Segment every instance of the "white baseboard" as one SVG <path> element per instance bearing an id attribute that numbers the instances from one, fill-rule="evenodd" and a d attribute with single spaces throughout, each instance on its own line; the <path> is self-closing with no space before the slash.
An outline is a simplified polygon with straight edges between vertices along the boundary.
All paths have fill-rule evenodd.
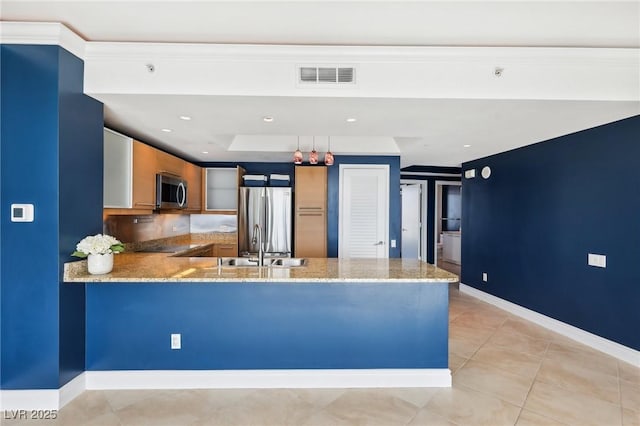
<path id="1" fill-rule="evenodd" d="M 86 387 L 93 390 L 104 389 L 204 389 L 247 388 L 345 388 L 368 387 L 451 387 L 451 374 L 449 369 L 315 369 L 311 370 L 151 370 L 129 371 L 86 371 Z"/>
<path id="2" fill-rule="evenodd" d="M 42 390 L 38 389 L 36 390 L 4 390 L 0 391 L 0 409 L 3 413 L 9 410 L 57 410 L 59 407 L 59 389 L 50 389 Z"/>
<path id="3" fill-rule="evenodd" d="M 85 384 L 85 373 L 81 373 L 61 388 L 57 389 L 12 390 L 0 390 L 0 411 L 13 410 L 57 410 L 63 407 L 79 395 L 86 389 Z"/>
<path id="4" fill-rule="evenodd" d="M 0 411 L 15 410 L 59 410 L 85 390 L 150 389 L 220 389 L 243 388 L 353 388 L 374 387 L 379 388 L 402 387 L 451 387 L 451 373 L 449 369 L 316 369 L 312 370 L 146 370 L 124 371 L 86 371 L 75 378 L 60 389 L 34 390 L 0 390 Z"/>
<path id="5" fill-rule="evenodd" d="M 468 294 L 502 309 L 576 341 L 591 347 L 640 368 L 640 352 L 628 347 L 609 340 L 568 324 L 549 317 L 521 306 L 497 297 L 467 285 L 460 283 L 459 290 L 464 293 Z"/>
<path id="6" fill-rule="evenodd" d="M 59 390 L 59 408 L 62 408 L 86 390 L 86 372 L 84 372 L 79 375 L 69 382 Z"/>

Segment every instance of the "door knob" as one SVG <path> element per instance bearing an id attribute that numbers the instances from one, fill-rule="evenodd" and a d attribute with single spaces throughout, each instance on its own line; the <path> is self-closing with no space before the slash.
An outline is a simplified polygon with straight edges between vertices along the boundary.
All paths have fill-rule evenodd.
<path id="1" fill-rule="evenodd" d="M 384 245 L 384 242 L 382 241 L 380 241 L 374 244 L 376 246 Z"/>

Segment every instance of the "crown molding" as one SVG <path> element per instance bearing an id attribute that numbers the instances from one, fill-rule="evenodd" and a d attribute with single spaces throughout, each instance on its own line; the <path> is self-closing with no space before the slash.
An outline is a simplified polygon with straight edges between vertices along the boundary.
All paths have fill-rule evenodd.
<path id="1" fill-rule="evenodd" d="M 0 44 L 18 44 L 41 45 L 58 45 L 83 60 L 86 46 L 86 41 L 63 24 L 52 22 L 20 22 L 2 21 L 0 24 Z"/>
<path id="2" fill-rule="evenodd" d="M 236 44 L 179 43 L 94 42 L 85 40 L 62 23 L 52 22 L 29 22 L 1 21 L 0 26 L 0 44 L 32 44 L 59 45 L 82 59 L 111 59 L 115 58 L 137 60 L 151 56 L 156 59 L 198 59 L 202 61 L 289 61 L 323 63 L 344 63 L 348 62 L 371 63 L 420 62 L 470 62 L 490 60 L 497 62 L 517 64 L 569 64 L 579 66 L 638 66 L 637 59 L 640 52 L 639 48 L 582 48 L 560 47 L 489 47 L 425 46 L 319 46 Z"/>
<path id="3" fill-rule="evenodd" d="M 636 66 L 640 48 L 582 48 L 560 47 L 469 47 L 447 46 L 365 46 L 271 45 L 239 44 L 99 42 L 87 42 L 86 53 L 88 59 L 97 60 L 108 59 L 135 60 L 152 58 L 160 60 L 198 60 L 202 62 L 237 61 L 248 62 L 255 61 L 341 64 L 362 63 L 437 63 L 442 62 L 455 63 L 484 62 L 489 61 L 497 66 L 499 63 L 541 65 L 547 64 L 581 66 Z"/>

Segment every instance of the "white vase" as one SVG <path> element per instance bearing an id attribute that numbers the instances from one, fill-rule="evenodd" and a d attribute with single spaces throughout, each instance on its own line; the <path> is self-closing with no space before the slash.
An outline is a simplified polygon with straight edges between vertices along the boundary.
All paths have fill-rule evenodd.
<path id="1" fill-rule="evenodd" d="M 105 274 L 110 272 L 113 268 L 113 252 L 108 254 L 92 254 L 88 255 L 87 262 L 88 272 L 95 275 L 98 274 Z"/>

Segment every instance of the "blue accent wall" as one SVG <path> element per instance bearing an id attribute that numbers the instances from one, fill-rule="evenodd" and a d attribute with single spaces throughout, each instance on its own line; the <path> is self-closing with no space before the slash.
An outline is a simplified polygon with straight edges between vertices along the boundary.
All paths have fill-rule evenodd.
<path id="1" fill-rule="evenodd" d="M 59 297 L 60 347 L 60 387 L 85 370 L 85 291 L 84 286 L 71 286 L 62 282 L 63 264 L 76 258 L 71 258 L 70 253 L 74 251 L 76 243 L 86 236 L 102 233 L 103 179 L 103 104 L 83 94 L 83 62 L 65 50 L 60 48 L 59 65 L 60 69 L 59 86 L 59 145 L 58 150 L 59 172 L 59 261 L 60 293 Z"/>
<path id="2" fill-rule="evenodd" d="M 333 166 L 328 167 L 328 186 L 327 215 L 328 238 L 327 245 L 328 257 L 338 257 L 338 235 L 339 197 L 339 164 L 378 164 L 389 165 L 390 169 L 389 186 L 389 238 L 398 240 L 396 248 L 389 247 L 389 257 L 394 258 L 400 257 L 401 239 L 401 210 L 400 187 L 400 156 L 353 156 L 335 155 Z M 203 167 L 234 167 L 238 165 L 246 169 L 247 174 L 290 174 L 292 188 L 295 182 L 295 165 L 291 163 L 272 163 L 250 162 L 242 163 L 211 162 L 198 164 Z"/>
<path id="3" fill-rule="evenodd" d="M 448 368 L 448 284 L 395 283 L 391 284 L 369 283 L 338 284 L 318 283 L 162 283 L 103 283 L 87 285 L 87 370 L 241 369 L 396 368 Z M 171 333 L 182 333 L 182 350 L 170 350 Z"/>
<path id="4" fill-rule="evenodd" d="M 101 229 L 102 170 L 95 164 L 102 164 L 102 110 L 100 104 L 82 95 L 82 61 L 57 46 L 1 45 L 0 50 L 1 117 L 0 178 L 0 242 L 3 249 L 0 253 L 1 333 L 0 386 L 4 389 L 57 389 L 84 369 L 84 296 L 82 287 L 71 289 L 61 284 L 62 264 L 73 250 L 78 237 Z M 36 219 L 31 223 L 11 223 L 9 213 L 11 203 L 34 203 Z"/>
<path id="5" fill-rule="evenodd" d="M 58 215 L 57 204 L 58 182 L 57 146 L 58 118 L 58 49 L 53 47 L 1 45 L 1 103 L 2 118 L 1 191 L 2 231 L 1 235 L 2 257 L 2 308 L 2 377 L 0 382 L 3 389 L 40 388 L 58 388 L 58 250 L 57 227 Z M 36 220 L 32 223 L 11 223 L 9 213 L 11 203 L 34 203 Z"/>
<path id="6" fill-rule="evenodd" d="M 640 351 L 640 308 L 640 269 L 637 262 L 640 249 L 640 176 L 633 164 L 640 156 L 640 115 L 631 118 L 463 164 L 463 170 L 491 166 L 492 172 L 489 179 L 476 178 L 463 180 L 462 253 L 462 282 L 486 292 L 634 349 Z M 607 255 L 607 267 L 603 269 L 587 265 L 587 253 Z M 481 279 L 483 272 L 487 272 L 489 280 L 484 284 Z"/>

